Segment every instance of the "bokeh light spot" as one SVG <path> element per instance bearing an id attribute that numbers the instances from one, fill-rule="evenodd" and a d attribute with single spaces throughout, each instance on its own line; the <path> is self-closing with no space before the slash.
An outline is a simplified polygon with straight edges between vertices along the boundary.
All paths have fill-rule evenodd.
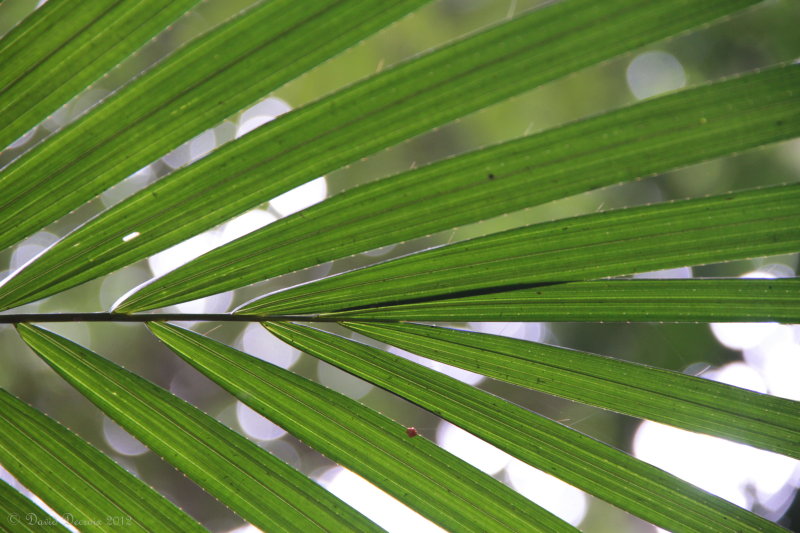
<path id="1" fill-rule="evenodd" d="M 675 56 L 663 51 L 649 51 L 638 55 L 631 61 L 626 71 L 626 77 L 629 88 L 637 99 L 643 99 L 684 87 L 686 83 L 686 75 L 682 65 Z"/>

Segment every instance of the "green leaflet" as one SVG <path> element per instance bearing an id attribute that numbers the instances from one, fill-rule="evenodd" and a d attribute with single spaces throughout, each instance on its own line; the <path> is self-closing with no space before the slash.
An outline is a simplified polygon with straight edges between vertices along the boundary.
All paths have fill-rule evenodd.
<path id="1" fill-rule="evenodd" d="M 492 292 L 548 283 L 588 279 L 757 256 L 800 251 L 800 186 L 796 184 L 690 200 L 603 212 L 519 228 L 430 250 L 278 292 L 249 303 L 236 311 L 247 314 L 298 314 L 319 313 L 404 302 L 409 303 L 433 297 L 467 296 L 471 292 Z"/>
<path id="2" fill-rule="evenodd" d="M 141 288 L 116 307 L 117 312 L 127 313 L 156 308 L 213 294 L 370 249 L 402 241 L 615 183 L 800 134 L 800 100 L 792 93 L 800 83 L 800 67 L 794 64 L 658 98 L 556 129 L 430 165 L 348 191 L 212 251 Z"/>
<path id="3" fill-rule="evenodd" d="M 265 323 L 268 329 L 285 341 L 316 357 L 399 395 L 458 425 L 520 459 L 657 525 L 676 531 L 761 531 L 782 529 L 765 520 L 717 497 L 713 496 L 658 469 L 578 432 L 455 379 L 380 350 L 310 328 L 285 323 Z"/>
<path id="4" fill-rule="evenodd" d="M 86 202 L 110 186 L 147 165 L 177 146 L 266 95 L 273 90 L 418 7 L 428 0 L 273 0 L 259 4 L 185 46 L 79 120 L 21 157 L 0 174 L 0 226 L 5 228 L 0 238 L 0 249 L 5 248 Z M 308 35 L 326 35 L 325 40 L 309 39 Z"/>
<path id="5" fill-rule="evenodd" d="M 53 420 L 0 388 L 0 464 L 63 517 L 83 531 L 105 531 L 124 526 L 124 530 L 149 532 L 159 530 L 182 531 L 206 531 L 200 525 L 147 485 L 135 477 L 98 450 Z M 3 517 L 3 526 L 10 525 L 12 530 L 17 531 L 17 526 L 24 526 L 30 521 L 23 508 L 5 507 L 19 519 L 11 522 L 11 516 Z M 44 510 L 36 508 L 33 512 L 35 519 L 46 521 L 51 518 Z"/>
<path id="6" fill-rule="evenodd" d="M 51 518 L 45 511 L 0 478 L 0 519 L 3 524 L 8 524 L 15 527 L 15 531 L 31 533 L 45 531 L 68 532 L 69 530 L 54 520 L 43 523 L 32 522 L 34 517 L 44 520 Z"/>
<path id="7" fill-rule="evenodd" d="M 21 323 L 18 327 L 20 335 L 44 360 L 77 389 L 130 433 L 184 473 L 246 520 L 266 531 L 374 531 L 379 529 L 364 517 L 309 479 L 258 446 L 177 397 L 68 340 L 45 330 Z M 148 531 L 182 531 L 184 529 L 155 526 Z M 32 460 L 24 462 L 29 467 L 35 464 Z"/>
<path id="8" fill-rule="evenodd" d="M 0 289 L 0 309 L 13 307 L 60 291 L 132 263 L 213 226 L 313 178 L 468 113 L 617 54 L 753 4 L 756 0 L 663 0 L 657 3 L 638 0 L 569 0 L 547 6 L 400 65 L 282 117 L 140 192 L 66 237 Z M 23 202 L 18 199 L 3 211 L 19 221 L 23 205 L 35 212 L 4 235 L 10 239 L 50 211 L 47 202 Z M 83 186 L 54 204 L 77 205 L 91 196 Z M 71 172 L 94 159 L 89 157 L 48 183 L 47 190 L 63 186 Z M 30 180 L 32 171 L 22 163 L 9 170 L 9 176 Z M 127 165 L 115 181 L 163 152 L 154 151 L 137 166 Z M 115 158 L 115 143 L 107 143 L 102 150 L 104 157 Z M 39 151 L 31 160 L 48 162 L 48 152 Z M 151 91 L 149 84 L 136 84 L 136 90 Z M 113 109 L 116 100 L 101 109 Z"/>
<path id="9" fill-rule="evenodd" d="M 800 459 L 800 402 L 759 393 L 679 373 L 583 352 L 499 336 L 411 324 L 371 324 L 346 322 L 347 326 L 355 331 L 422 356 L 476 372 L 500 380 L 633 416 L 653 420 L 692 431 L 705 433 L 741 442 Z"/>
<path id="10" fill-rule="evenodd" d="M 439 298 L 423 302 L 361 309 L 323 314 L 319 318 L 379 321 L 438 321 L 447 322 L 514 321 L 525 322 L 586 321 L 739 322 L 775 321 L 787 323 L 800 323 L 800 278 L 784 279 L 633 279 L 546 284 L 535 288 L 496 292 L 458 298 Z"/>
<path id="11" fill-rule="evenodd" d="M 404 427 L 349 398 L 299 376 L 190 331 L 160 323 L 149 323 L 154 334 L 194 367 L 247 404 L 320 452 L 360 475 L 431 520 L 452 531 L 576 531 L 570 525 L 555 517 L 496 480 L 446 452 L 425 438 L 408 438 Z"/>
<path id="12" fill-rule="evenodd" d="M 200 0 L 181 0 L 165 2 L 161 0 L 95 0 L 81 3 L 79 10 L 73 0 L 51 0 L 34 12 L 0 40 L 0 116 L 4 117 L 0 131 L 0 150 L 42 121 L 55 110 L 135 51 Z"/>

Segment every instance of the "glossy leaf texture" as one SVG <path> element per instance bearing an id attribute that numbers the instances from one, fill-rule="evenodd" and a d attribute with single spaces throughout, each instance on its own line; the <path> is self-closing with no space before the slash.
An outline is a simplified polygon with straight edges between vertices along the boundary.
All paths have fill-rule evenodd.
<path id="1" fill-rule="evenodd" d="M 453 531 L 576 531 L 572 527 L 496 480 L 452 455 L 425 438 L 409 438 L 405 427 L 343 395 L 285 370 L 187 330 L 160 323 L 150 323 L 149 327 L 155 335 L 189 363 L 249 406 L 327 456 L 356 473 L 441 526 Z"/>
<path id="2" fill-rule="evenodd" d="M 97 0 L 82 3 L 79 10 L 72 0 L 53 0 L 44 4 L 0 40 L 0 112 L 3 122 L 0 132 L 0 150 L 34 127 L 62 105 L 133 53 L 200 0 L 181 0 L 166 2 L 159 0 Z"/>
<path id="3" fill-rule="evenodd" d="M 779 528 L 719 498 L 710 495 L 664 472 L 576 431 L 440 373 L 386 352 L 307 327 L 280 323 L 265 323 L 266 327 L 285 341 L 320 359 L 403 397 L 457 425 L 516 457 L 650 522 L 671 530 L 712 531 L 728 530 L 759 531 Z"/>
<path id="4" fill-rule="evenodd" d="M 208 253 L 145 286 L 117 305 L 115 311 L 128 313 L 160 307 L 235 288 L 331 260 L 424 235 L 627 180 L 631 180 L 723 154 L 799 135 L 800 100 L 793 94 L 800 81 L 800 68 L 794 64 L 654 99 L 542 133 L 436 163 L 341 193 L 319 204 L 274 223 Z"/>
<path id="5" fill-rule="evenodd" d="M 700 3 L 689 0 L 666 0 L 656 3 L 633 0 L 572 0 L 543 7 L 399 65 L 270 122 L 199 161 L 154 184 L 79 228 L 0 288 L 0 309 L 6 309 L 47 296 L 110 272 L 191 237 L 318 176 L 466 114 L 618 54 L 750 5 L 754 0 L 710 0 Z M 4 235 L 10 239 L 51 210 L 77 205 L 116 180 L 140 168 L 148 159 L 133 165 L 116 158 L 116 151 L 130 135 L 117 135 L 95 156 L 122 168 L 113 180 L 98 166 L 97 186 L 74 187 L 46 208 L 34 200 L 60 189 L 75 173 L 95 159 L 70 144 L 67 154 L 80 154 L 80 164 L 71 164 L 67 173 L 59 164 L 57 179 L 49 179 L 54 154 L 57 145 L 49 143 L 6 171 L 7 183 L 16 184 L 0 214 L 0 223 L 11 218 L 26 221 Z M 119 97 L 69 130 L 73 132 L 108 113 L 128 109 L 131 103 Z M 157 77 L 167 65 L 130 89 L 137 94 L 150 94 L 171 81 Z M 165 143 L 148 141 L 150 158 L 167 152 L 154 150 Z M 176 55 L 171 65 L 183 65 L 190 50 Z M 29 189 L 31 183 L 39 183 L 24 200 L 15 188 Z M 302 9 L 303 1 L 283 10 L 288 13 Z M 33 211 L 28 219 L 22 218 L 24 208 Z M 486 84 L 488 79 L 502 79 L 504 83 Z M 148 133 L 140 126 L 134 135 Z M 34 170 L 34 163 L 43 165 L 41 170 Z M 230 84 L 239 83 L 231 75 Z M 179 107 L 179 99 L 169 103 Z M 62 134 L 62 144 L 70 139 Z"/>
<path id="6" fill-rule="evenodd" d="M 0 249 L 14 243 L 86 202 L 110 186 L 147 165 L 179 145 L 256 101 L 293 78 L 347 48 L 428 0 L 275 0 L 261 3 L 188 44 L 86 115 L 15 161 L 0 174 L 0 187 L 4 192 L 0 205 L 0 225 L 7 228 L 0 237 Z M 308 39 L 309 34 L 327 35 L 323 43 Z"/>
<path id="7" fill-rule="evenodd" d="M 239 515 L 263 530 L 312 531 L 350 530 L 359 531 L 375 531 L 380 530 L 364 517 L 309 479 L 258 446 L 177 397 L 65 338 L 34 326 L 20 325 L 18 329 L 22 337 L 36 353 L 65 379 L 126 430 L 187 475 Z M 13 459 L 31 468 L 35 461 Z M 146 530 L 162 530 L 163 524 Z M 129 495 L 133 503 L 139 502 L 137 498 Z M 76 512 L 67 507 L 66 512 Z"/>
<path id="8" fill-rule="evenodd" d="M 800 185 L 794 184 L 704 198 L 609 211 L 523 227 L 430 250 L 278 292 L 252 302 L 238 309 L 237 313 L 311 314 L 424 299 L 444 295 L 449 296 L 468 295 L 470 291 L 491 292 L 541 284 L 596 278 L 765 255 L 800 251 L 800 213 L 796 208 L 800 198 Z"/>
<path id="9" fill-rule="evenodd" d="M 660 369 L 607 357 L 506 337 L 412 324 L 372 324 L 347 322 L 347 326 L 355 331 L 419 355 L 503 381 L 625 414 L 738 441 L 800 459 L 800 402 L 758 393 L 676 372 Z"/>
<path id="10" fill-rule="evenodd" d="M 70 523 L 84 531 L 107 531 L 112 528 L 125 526 L 126 530 L 143 532 L 166 529 L 177 531 L 207 531 L 196 522 L 143 482 L 135 477 L 98 450 L 44 414 L 0 388 L 0 424 L 0 464 Z M 34 510 L 33 519 L 15 504 L 3 524 L 15 531 L 17 526 L 31 525 L 38 527 L 38 521 L 56 521 L 41 508 Z"/>
<path id="11" fill-rule="evenodd" d="M 318 315 L 319 319 L 372 321 L 515 322 L 602 321 L 705 322 L 749 322 L 772 321 L 787 323 L 800 323 L 800 279 L 695 279 L 632 279 L 543 284 L 534 288 L 495 292 L 457 298 L 439 298 L 417 303 L 370 307 Z"/>

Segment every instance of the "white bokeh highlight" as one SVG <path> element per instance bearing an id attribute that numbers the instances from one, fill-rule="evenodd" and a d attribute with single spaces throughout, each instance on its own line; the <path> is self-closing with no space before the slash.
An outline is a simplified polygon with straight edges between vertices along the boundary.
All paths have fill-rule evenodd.
<path id="1" fill-rule="evenodd" d="M 446 450 L 482 471 L 490 475 L 495 475 L 508 465 L 511 459 L 510 455 L 470 433 L 446 421 L 441 421 L 437 428 L 436 435 L 436 443 Z"/>
<path id="2" fill-rule="evenodd" d="M 506 467 L 506 476 L 511 487 L 524 496 L 560 518 L 574 526 L 580 524 L 586 515 L 588 508 L 588 498 L 584 492 L 570 485 L 551 475 L 541 471 L 513 457 Z"/>
<path id="3" fill-rule="evenodd" d="M 645 420 L 634 436 L 633 451 L 635 456 L 669 472 L 699 487 L 747 509 L 755 511 L 773 521 L 780 519 L 791 503 L 800 484 L 800 461 L 778 454 L 723 439 L 687 431 Z M 712 331 L 720 343 L 731 349 L 742 351 L 743 361 L 729 363 L 717 369 L 704 373 L 702 377 L 758 392 L 800 400 L 800 327 L 770 323 L 755 323 L 733 324 L 711 324 Z M 774 278 L 775 274 L 763 269 L 742 276 L 748 278 Z"/>
<path id="4" fill-rule="evenodd" d="M 274 221 L 276 217 L 262 209 L 254 209 L 235 218 L 220 227 L 212 229 L 188 239 L 148 258 L 148 264 L 154 276 L 159 277 L 218 247 Z M 223 293 L 176 305 L 179 311 L 185 313 L 217 313 L 226 311 L 232 300 L 232 293 Z"/>
<path id="5" fill-rule="evenodd" d="M 673 55 L 664 51 L 654 50 L 637 55 L 629 64 L 626 71 L 626 80 L 631 91 L 637 99 L 643 99 L 682 88 L 686 85 L 686 75 L 683 67 L 679 60 Z"/>
<path id="6" fill-rule="evenodd" d="M 104 438 L 108 444 L 116 453 L 127 456 L 138 456 L 148 452 L 150 450 L 115 422 L 109 418 L 104 416 L 102 425 Z"/>
<path id="7" fill-rule="evenodd" d="M 356 474 L 341 467 L 335 467 L 326 471 L 318 480 L 320 484 L 336 496 L 390 533 L 405 533 L 411 531 L 415 533 L 443 533 L 444 530 Z"/>
<path id="8" fill-rule="evenodd" d="M 411 361 L 461 381 L 470 385 L 476 385 L 485 380 L 485 376 L 440 362 L 427 359 L 393 346 L 388 346 L 387 351 Z"/>
<path id="9" fill-rule="evenodd" d="M 251 355 L 285 369 L 292 367 L 297 361 L 301 355 L 300 351 L 285 343 L 270 333 L 262 326 L 256 323 L 250 323 L 244 330 L 235 343 L 241 350 Z"/>
<path id="10" fill-rule="evenodd" d="M 287 433 L 284 429 L 265 418 L 260 414 L 248 406 L 238 400 L 236 403 L 236 415 L 239 425 L 248 437 L 256 440 L 265 441 L 274 440 L 282 437 Z"/>

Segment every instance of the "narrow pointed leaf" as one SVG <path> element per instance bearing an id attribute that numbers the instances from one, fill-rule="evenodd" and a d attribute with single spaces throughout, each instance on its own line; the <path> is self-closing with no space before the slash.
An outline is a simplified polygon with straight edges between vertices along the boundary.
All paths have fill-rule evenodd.
<path id="1" fill-rule="evenodd" d="M 539 284 L 588 279 L 767 255 L 800 251 L 800 185 L 795 184 L 705 198 L 603 212 L 519 228 L 422 252 L 272 294 L 245 305 L 237 313 L 299 314 L 318 313 L 414 301 L 439 296 L 455 297 L 469 295 L 469 291 L 495 292 Z"/>
<path id="2" fill-rule="evenodd" d="M 182 531 L 206 531 L 200 525 L 143 482 L 132 475 L 101 452 L 53 420 L 0 388 L 0 463 L 23 484 L 63 517 L 68 517 L 84 531 L 106 531 L 113 526 L 125 526 L 125 530 L 146 532 L 159 530 Z M 42 521 L 50 518 L 41 508 L 34 515 Z M 15 509 L 21 524 L 25 524 L 25 515 Z"/>
<path id="3" fill-rule="evenodd" d="M 800 459 L 800 402 L 763 394 L 684 374 L 588 353 L 499 336 L 410 324 L 345 323 L 353 330 L 419 355 L 482 374 L 500 380 L 633 416 L 652 420 L 689 430 L 713 435 L 741 442 Z"/>
<path id="4" fill-rule="evenodd" d="M 571 484 L 657 525 L 675 531 L 780 531 L 779 527 L 720 498 L 711 495 L 658 469 L 576 431 L 455 379 L 386 352 L 310 328 L 286 323 L 265 323 L 269 330 L 295 347 L 409 400 L 457 425 L 516 457 Z"/>
<path id="5" fill-rule="evenodd" d="M 423 302 L 361 309 L 328 314 L 320 317 L 354 320 L 389 321 L 488 322 L 587 321 L 605 322 L 622 321 L 681 322 L 748 322 L 771 321 L 800 324 L 800 278 L 782 279 L 672 279 L 666 280 L 644 279 L 591 281 L 552 284 L 528 289 L 506 291 L 455 298 L 434 299 Z"/>
<path id="6" fill-rule="evenodd" d="M 29 499 L 0 478 L 0 521 L 14 527 L 14 532 L 24 532 L 37 533 L 43 531 L 50 531 L 67 533 L 69 530 L 54 519 L 43 523 L 34 521 L 31 518 L 45 520 L 50 518 L 46 511 L 35 504 Z"/>
<path id="7" fill-rule="evenodd" d="M 116 307 L 117 312 L 136 312 L 190 300 L 242 286 L 341 257 L 428 234 L 615 183 L 636 178 L 800 134 L 800 99 L 793 93 L 800 84 L 800 65 L 770 70 L 644 102 L 597 117 L 448 160 L 347 191 L 306 210 L 276 222 L 206 254 L 141 288 Z"/>
<path id="8" fill-rule="evenodd" d="M 250 406 L 317 450 L 363 477 L 423 515 L 451 531 L 575 531 L 572 527 L 532 503 L 496 480 L 446 452 L 425 438 L 409 438 L 406 428 L 349 398 L 287 371 L 189 331 L 160 323 L 149 323 L 152 332 L 189 363 Z"/>
<path id="9" fill-rule="evenodd" d="M 0 131 L 0 150 L 17 139 L 94 81 L 135 51 L 200 0 L 178 0 L 165 2 L 161 0 L 96 0 L 81 3 L 79 7 L 72 0 L 52 0 L 36 10 L 21 23 L 4 36 L 0 44 L 0 115 L 4 119 Z"/>
<path id="10" fill-rule="evenodd" d="M 114 270 L 177 243 L 318 176 L 466 114 L 625 51 L 750 5 L 756 0 L 663 0 L 657 3 L 638 0 L 569 0 L 552 4 L 412 60 L 281 117 L 193 165 L 162 180 L 90 222 L 60 242 L 0 290 L 0 309 L 12 307 L 52 294 Z M 43 210 L 41 202 L 30 206 L 38 217 Z"/>
<path id="11" fill-rule="evenodd" d="M 7 228 L 0 236 L 1 250 L 86 202 L 108 187 L 137 171 L 181 144 L 266 95 L 271 91 L 357 42 L 428 0 L 273 0 L 259 4 L 177 51 L 159 65 L 66 129 L 18 159 L 0 175 L 0 226 Z M 325 40 L 309 39 L 309 35 L 326 35 Z"/>
<path id="12" fill-rule="evenodd" d="M 50 366 L 126 430 L 252 524 L 267 531 L 281 530 L 302 531 L 369 531 L 379 529 L 364 517 L 309 479 L 253 443 L 177 397 L 65 338 L 36 327 L 21 323 L 18 328 L 22 337 Z M 149 531 L 161 531 L 160 526 Z"/>

